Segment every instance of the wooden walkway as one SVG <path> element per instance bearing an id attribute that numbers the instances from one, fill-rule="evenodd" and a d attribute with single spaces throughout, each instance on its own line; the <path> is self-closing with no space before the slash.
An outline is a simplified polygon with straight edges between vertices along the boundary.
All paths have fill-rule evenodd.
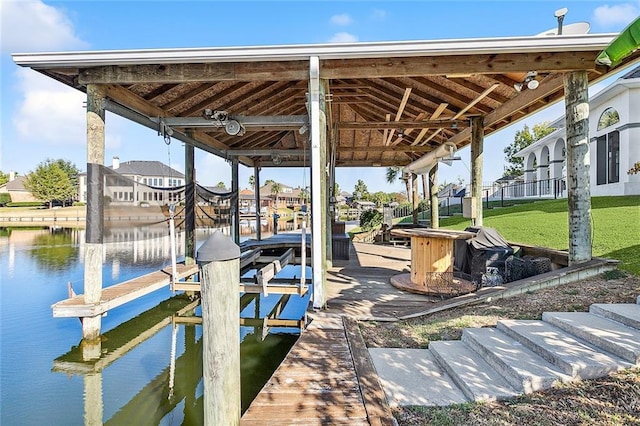
<path id="1" fill-rule="evenodd" d="M 246 426 L 255 425 L 393 425 L 393 417 L 384 400 L 384 394 L 368 356 L 366 348 L 357 328 L 355 321 L 346 320 L 343 327 L 332 322 L 324 324 L 320 320 L 314 322 L 301 336 L 279 367 L 242 417 L 241 424 Z"/>
<path id="2" fill-rule="evenodd" d="M 406 293 L 396 289 L 389 282 L 390 277 L 409 268 L 410 249 L 356 243 L 351 245 L 349 260 L 336 260 L 327 274 L 328 308 L 320 313 L 310 313 L 312 321 L 282 363 L 242 417 L 241 425 L 393 425 L 394 421 L 355 319 L 395 319 L 397 315 L 414 310 L 432 302 L 424 296 Z"/>
<path id="3" fill-rule="evenodd" d="M 91 317 L 103 314 L 109 310 L 162 288 L 168 286 L 171 281 L 171 267 L 167 267 L 162 270 L 154 272 L 111 286 L 102 289 L 101 298 L 100 303 L 86 303 L 83 295 L 77 295 L 56 303 L 52 307 L 54 317 Z M 198 273 L 198 264 L 190 265 L 178 264 L 176 280 L 190 277 Z"/>

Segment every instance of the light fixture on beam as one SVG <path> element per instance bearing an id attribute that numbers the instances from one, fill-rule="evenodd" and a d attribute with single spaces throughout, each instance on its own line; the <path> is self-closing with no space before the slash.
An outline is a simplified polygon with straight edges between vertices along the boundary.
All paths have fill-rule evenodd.
<path id="1" fill-rule="evenodd" d="M 279 154 L 275 153 L 273 154 L 272 155 L 272 161 L 274 165 L 278 165 L 282 164 L 283 159 L 282 158 Z"/>
<path id="2" fill-rule="evenodd" d="M 535 90 L 539 87 L 539 83 L 536 79 L 537 73 L 536 71 L 531 71 L 526 74 L 525 79 L 520 83 L 513 84 L 516 91 L 521 92 L 525 87 L 531 90 Z"/>

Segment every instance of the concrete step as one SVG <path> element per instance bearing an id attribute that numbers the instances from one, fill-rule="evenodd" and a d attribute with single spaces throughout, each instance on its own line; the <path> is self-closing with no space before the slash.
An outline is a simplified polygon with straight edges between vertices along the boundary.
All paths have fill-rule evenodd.
<path id="1" fill-rule="evenodd" d="M 408 349 L 370 348 L 369 352 L 387 399 L 390 406 L 408 406 L 412 405 L 425 406 L 444 406 L 468 402 L 469 400 L 448 375 L 438 365 L 430 351 L 426 349 Z"/>
<path id="2" fill-rule="evenodd" d="M 462 340 L 474 350 L 483 356 L 486 361 L 516 389 L 525 393 L 529 393 L 550 388 L 560 382 L 571 382 L 571 377 L 565 374 L 556 366 L 550 363 L 501 331 L 494 328 L 469 328 L 463 330 Z"/>
<path id="3" fill-rule="evenodd" d="M 638 304 L 628 303 L 630 304 L 591 304 L 589 311 L 592 313 L 618 322 L 630 327 L 640 330 L 640 305 Z"/>
<path id="4" fill-rule="evenodd" d="M 468 398 L 474 401 L 491 401 L 508 399 L 516 396 L 520 393 L 515 389 L 476 352 L 463 342 L 459 341 L 437 341 L 429 343 L 429 349 L 440 366 L 453 380 Z"/>
<path id="5" fill-rule="evenodd" d="M 583 312 L 544 312 L 542 318 L 543 320 L 570 333 L 603 350 L 616 355 L 634 364 L 640 363 L 640 331 L 612 320 L 589 313 Z"/>
<path id="6" fill-rule="evenodd" d="M 590 379 L 604 376 L 624 368 L 628 368 L 632 365 L 613 355 L 606 354 L 591 346 L 579 340 L 570 334 L 546 322 L 534 320 L 500 320 L 497 324 L 497 328 L 524 345 L 549 362 L 557 366 L 565 373 L 576 379 Z"/>

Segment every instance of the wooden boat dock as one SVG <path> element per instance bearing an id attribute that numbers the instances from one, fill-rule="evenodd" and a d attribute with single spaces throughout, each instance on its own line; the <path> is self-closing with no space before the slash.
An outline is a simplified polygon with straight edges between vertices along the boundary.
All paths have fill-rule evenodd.
<path id="1" fill-rule="evenodd" d="M 267 424 L 290 425 L 394 425 L 394 420 L 357 325 L 356 319 L 393 319 L 398 315 L 423 307 L 425 303 L 431 303 L 423 296 L 403 292 L 391 286 L 388 278 L 409 268 L 410 249 L 356 243 L 351 245 L 349 260 L 334 261 L 334 265 L 327 273 L 327 310 L 310 314 L 311 322 L 279 367 L 242 417 L 241 425 L 262 425 Z"/>
<path id="2" fill-rule="evenodd" d="M 351 242 L 349 260 L 334 261 L 333 267 L 327 271 L 327 305 L 325 311 L 309 312 L 310 324 L 240 420 L 242 425 L 274 424 L 281 425 L 393 425 L 395 422 L 357 325 L 357 320 L 393 321 L 419 316 L 486 299 L 506 297 L 598 274 L 613 267 L 611 261 L 604 259 L 594 259 L 583 264 L 564 268 L 529 279 L 517 281 L 500 286 L 483 288 L 476 292 L 448 299 L 406 292 L 391 286 L 390 277 L 410 270 L 411 252 L 409 248 Z"/>

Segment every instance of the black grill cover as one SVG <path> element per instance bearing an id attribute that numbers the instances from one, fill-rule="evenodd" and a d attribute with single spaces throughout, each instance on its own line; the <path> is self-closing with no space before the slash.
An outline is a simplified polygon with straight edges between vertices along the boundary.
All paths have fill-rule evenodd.
<path id="1" fill-rule="evenodd" d="M 474 232 L 476 236 L 467 240 L 455 240 L 454 247 L 454 267 L 457 271 L 472 275 L 473 282 L 480 283 L 482 276 L 486 271 L 486 266 L 498 268 L 500 275 L 505 279 L 505 260 L 514 253 L 513 249 L 498 232 L 496 229 L 488 227 L 468 227 L 464 231 Z"/>

